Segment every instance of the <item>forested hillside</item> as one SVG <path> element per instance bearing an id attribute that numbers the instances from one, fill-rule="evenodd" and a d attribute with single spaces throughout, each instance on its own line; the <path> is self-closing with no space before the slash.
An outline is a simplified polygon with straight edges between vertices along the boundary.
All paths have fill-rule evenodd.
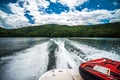
<path id="1" fill-rule="evenodd" d="M 0 37 L 119 37 L 120 39 L 120 23 L 118 22 L 114 23 L 104 24 L 99 25 L 95 25 L 81 26 L 82 25 L 78 26 L 71 26 L 59 25 L 53 24 L 38 26 L 27 27 L 15 29 L 6 29 L 0 28 Z"/>

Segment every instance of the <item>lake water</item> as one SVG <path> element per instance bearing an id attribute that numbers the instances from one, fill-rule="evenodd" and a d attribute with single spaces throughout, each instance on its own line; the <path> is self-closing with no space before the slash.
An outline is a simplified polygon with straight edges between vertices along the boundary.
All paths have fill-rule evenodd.
<path id="1" fill-rule="evenodd" d="M 108 58 L 115 60 L 120 61 L 120 38 L 0 38 L 0 80 L 38 80 L 39 77 L 45 72 L 51 69 L 57 68 L 66 69 L 70 68 L 77 69 L 81 63 L 89 60 L 103 57 Z"/>

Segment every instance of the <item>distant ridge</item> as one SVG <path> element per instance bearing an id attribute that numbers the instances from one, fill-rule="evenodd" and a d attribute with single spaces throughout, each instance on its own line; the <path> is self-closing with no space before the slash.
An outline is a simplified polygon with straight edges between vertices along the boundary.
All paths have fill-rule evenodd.
<path id="1" fill-rule="evenodd" d="M 60 25 L 52 24 L 37 26 L 32 26 L 26 27 L 15 29 L 8 29 L 0 28 L 0 37 L 113 37 L 120 38 L 120 22 L 114 22 L 116 23 L 100 24 L 92 25 L 88 25 L 72 26 Z"/>

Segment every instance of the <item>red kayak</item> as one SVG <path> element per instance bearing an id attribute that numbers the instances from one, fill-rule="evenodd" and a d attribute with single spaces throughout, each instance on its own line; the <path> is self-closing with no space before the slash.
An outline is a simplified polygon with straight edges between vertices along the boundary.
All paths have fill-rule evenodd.
<path id="1" fill-rule="evenodd" d="M 97 59 L 86 62 L 81 64 L 79 68 L 80 75 L 81 75 L 84 80 L 120 80 L 120 62 L 105 58 L 99 58 L 101 59 Z"/>

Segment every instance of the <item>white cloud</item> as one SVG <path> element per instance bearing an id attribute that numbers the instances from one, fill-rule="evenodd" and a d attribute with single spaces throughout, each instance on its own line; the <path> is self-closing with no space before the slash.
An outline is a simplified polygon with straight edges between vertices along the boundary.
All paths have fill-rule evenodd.
<path id="1" fill-rule="evenodd" d="M 58 1 L 56 0 L 49 0 L 54 3 Z"/>
<path id="2" fill-rule="evenodd" d="M 15 13 L 16 14 L 8 14 L 0 10 L 0 19 L 2 23 L 0 23 L 0 26 L 10 28 L 15 28 L 24 27 L 30 25 L 30 23 L 28 23 L 28 20 L 24 15 Z"/>
<path id="3" fill-rule="evenodd" d="M 79 25 L 94 24 L 98 24 L 102 23 L 101 20 L 104 19 L 112 19 L 110 20 L 114 19 L 118 19 L 116 18 L 115 17 L 116 14 L 110 14 L 114 12 L 112 11 L 104 10 L 96 10 L 88 12 L 86 10 L 88 9 L 86 9 L 80 12 L 79 11 L 69 12 L 68 13 L 64 12 L 60 14 L 50 14 L 52 15 L 48 14 L 38 16 L 41 18 L 36 18 L 36 19 L 35 23 L 38 24 L 42 24 L 40 25 L 45 24 L 51 24 L 51 23 L 63 25 L 67 25 L 71 26 L 75 25 Z M 120 22 L 120 17 L 119 20 Z M 113 11 L 115 12 L 117 11 Z M 118 17 L 117 15 L 116 17 Z"/>
<path id="4" fill-rule="evenodd" d="M 111 18 L 110 22 L 120 22 L 120 9 L 118 9 L 114 11 L 114 15 L 111 16 Z"/>
<path id="5" fill-rule="evenodd" d="M 24 8 L 19 7 L 18 3 L 14 3 L 14 4 L 11 3 L 8 5 L 12 12 L 13 13 L 19 15 L 24 15 L 24 10 L 25 12 Z"/>
<path id="6" fill-rule="evenodd" d="M 62 4 L 67 6 L 71 9 L 75 7 L 76 6 L 78 6 L 84 3 L 85 2 L 89 1 L 87 0 L 58 0 L 58 2 L 60 2 Z"/>
<path id="7" fill-rule="evenodd" d="M 13 14 L 8 14 L 0 10 L 0 15 L 1 13 L 0 19 L 2 20 L 2 24 L 0 24 L 0 26 L 7 26 L 7 28 L 12 28 L 10 27 L 14 28 L 23 27 L 30 25 L 31 24 L 27 22 L 30 22 L 28 20 L 24 15 L 24 10 L 25 12 L 24 8 L 20 8 L 18 4 L 16 3 L 13 4 L 11 3 L 8 5 L 11 10 Z"/>
<path id="8" fill-rule="evenodd" d="M 26 17 L 18 15 L 9 15 L 6 19 L 7 22 L 5 23 L 8 24 L 13 27 L 16 28 L 20 27 L 24 27 L 30 25 L 28 22 L 28 19 L 27 21 Z"/>
<path id="9" fill-rule="evenodd" d="M 0 17 L 1 23 L 0 21 L 0 26 L 6 26 L 10 28 L 16 28 L 23 27 L 31 25 L 33 25 L 34 24 L 30 24 L 28 19 L 24 16 L 26 11 L 30 11 L 30 13 L 28 14 L 32 15 L 34 20 L 35 20 L 35 24 L 34 25 L 52 24 L 69 25 L 69 26 L 78 25 L 96 24 L 102 23 L 101 20 L 106 19 L 110 20 L 110 22 L 113 22 L 120 21 L 120 9 L 114 10 L 115 11 L 103 10 L 91 10 L 87 8 L 85 8 L 81 11 L 79 11 L 75 10 L 74 7 L 75 6 L 83 4 L 83 3 L 88 0 L 52 0 L 52 2 L 58 1 L 65 5 L 66 5 L 72 9 L 74 9 L 73 12 L 71 9 L 69 12 L 62 12 L 61 14 L 57 14 L 53 13 L 54 14 L 48 14 L 44 12 L 44 9 L 48 7 L 50 3 L 48 1 L 44 0 L 19 0 L 18 2 L 22 1 L 24 2 L 23 4 L 23 8 L 20 7 L 18 3 L 11 3 L 8 5 L 11 10 L 14 14 L 8 14 L 0 10 Z M 39 7 L 43 7 L 43 11 L 39 12 Z M 41 14 L 44 13 L 46 14 Z"/>
<path id="10" fill-rule="evenodd" d="M 24 0 L 24 4 L 23 7 L 28 10 L 38 10 L 39 8 L 38 7 L 48 8 L 47 7 L 49 6 L 49 2 L 45 0 Z M 20 1 L 22 0 L 18 0 Z"/>
<path id="11" fill-rule="evenodd" d="M 24 3 L 23 7 L 26 11 L 27 10 L 31 12 L 29 14 L 34 16 L 35 21 L 38 22 L 39 20 L 40 17 L 41 19 L 41 13 L 44 13 L 42 12 L 37 11 L 39 10 L 39 7 L 43 7 L 43 9 L 47 8 L 49 6 L 49 2 L 44 0 L 25 0 Z"/>
<path id="12" fill-rule="evenodd" d="M 32 9 L 36 8 L 37 6 L 41 6 L 45 8 L 47 8 L 49 6 L 49 2 L 45 0 L 18 0 L 18 2 L 24 2 L 24 6 L 31 6 Z"/>

